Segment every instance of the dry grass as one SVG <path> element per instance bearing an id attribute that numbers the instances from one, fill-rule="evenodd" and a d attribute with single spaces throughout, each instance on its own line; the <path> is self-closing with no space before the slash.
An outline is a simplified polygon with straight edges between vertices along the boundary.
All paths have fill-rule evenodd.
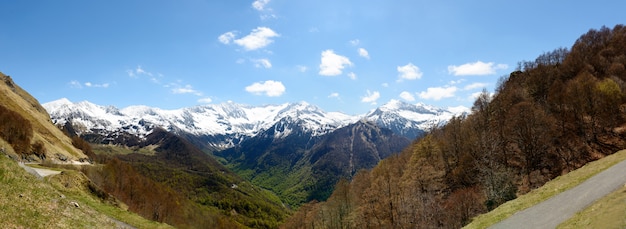
<path id="1" fill-rule="evenodd" d="M 486 228 L 497 223 L 519 211 L 535 205 L 551 197 L 578 185 L 594 175 L 626 159 L 626 149 L 596 161 L 591 162 L 584 166 L 565 175 L 558 177 L 547 183 L 543 186 L 517 198 L 508 202 L 489 212 L 478 216 L 468 225 L 463 228 Z"/>
<path id="2" fill-rule="evenodd" d="M 0 100 L 0 104 L 18 113 L 31 122 L 33 129 L 33 142 L 39 141 L 43 142 L 46 149 L 48 158 L 56 158 L 55 154 L 59 153 L 66 156 L 71 160 L 75 160 L 86 157 L 81 151 L 72 146 L 71 141 L 61 130 L 52 124 L 49 115 L 36 99 L 13 82 L 11 78 L 5 75 L 0 72 Z"/>

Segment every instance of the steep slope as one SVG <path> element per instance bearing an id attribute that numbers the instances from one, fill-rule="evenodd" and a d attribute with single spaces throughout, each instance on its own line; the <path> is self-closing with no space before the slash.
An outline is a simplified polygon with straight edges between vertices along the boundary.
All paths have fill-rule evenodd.
<path id="1" fill-rule="evenodd" d="M 323 136 L 315 136 L 304 128 L 301 121 L 285 118 L 271 128 L 244 142 L 239 146 L 215 153 L 218 156 L 225 158 L 233 169 L 244 177 L 261 186 L 272 190 L 279 194 L 286 202 L 293 206 L 298 206 L 306 201 L 315 200 L 325 200 L 330 194 L 336 182 L 341 178 L 351 178 L 358 170 L 373 168 L 380 160 L 400 151 L 411 142 L 407 138 L 396 135 L 388 129 L 382 129 L 372 123 L 362 121 L 343 127 Z M 285 136 L 286 131 L 291 134 Z"/>
<path id="2" fill-rule="evenodd" d="M 67 196 L 67 198 L 54 188 L 47 182 L 40 180 L 28 173 L 17 165 L 17 163 L 0 154 L 0 192 L 3 196 L 0 200 L 0 209 L 2 209 L 2 214 L 0 214 L 0 227 L 5 228 L 39 228 L 43 227 L 62 228 L 115 228 L 116 224 L 107 216 L 80 202 L 80 208 L 76 208 L 71 202 L 78 201 Z"/>
<path id="3" fill-rule="evenodd" d="M 116 168 L 113 172 L 126 175 L 117 180 L 101 179 L 106 190 L 116 194 L 120 199 L 137 208 L 148 218 L 181 227 L 201 228 L 208 227 L 222 227 L 239 224 L 249 227 L 275 228 L 287 216 L 288 212 L 282 205 L 279 199 L 269 192 L 249 184 L 208 155 L 182 138 L 157 127 L 137 145 L 125 145 L 135 150 L 129 154 L 112 154 L 108 152 L 98 152 L 101 161 Z M 155 192 L 145 189 L 153 186 L 146 186 L 133 190 L 140 185 L 123 185 L 138 179 L 130 177 L 133 170 L 157 183 L 162 188 L 154 187 L 160 190 L 173 190 L 169 193 L 165 193 L 157 199 L 145 199 L 137 196 L 133 197 L 134 193 Z M 154 204 L 154 208 L 144 208 L 150 204 Z M 116 146 L 107 146 L 114 151 Z M 155 153 L 138 153 L 152 151 Z M 144 194 L 140 196 L 151 196 Z"/>
<path id="4" fill-rule="evenodd" d="M 503 203 L 540 186 L 554 178 L 626 147 L 626 114 L 623 109 L 626 103 L 626 26 L 618 25 L 611 29 L 604 27 L 598 30 L 591 30 L 579 38 L 570 50 L 561 48 L 543 54 L 533 61 L 522 62 L 519 69 L 501 80 L 494 96 L 485 91 L 476 99 L 470 115 L 455 118 L 412 144 L 398 156 L 385 159 L 371 171 L 356 176 L 351 184 L 344 184 L 336 189 L 327 202 L 305 206 L 288 221 L 284 228 L 325 228 L 341 225 L 346 228 L 416 228 L 459 228 L 471 221 L 474 216 L 492 209 Z"/>
<path id="5" fill-rule="evenodd" d="M 83 152 L 72 146 L 71 140 L 60 131 L 57 127 L 52 124 L 50 117 L 44 108 L 32 96 L 17 85 L 13 81 L 10 77 L 0 73 L 0 105 L 17 114 L 26 120 L 32 129 L 32 133 L 31 144 L 42 143 L 38 149 L 44 152 L 33 152 L 34 149 L 27 150 L 27 155 L 22 155 L 23 158 L 29 160 L 40 160 L 44 158 L 55 161 L 77 161 L 87 158 Z M 33 153 L 39 154 L 37 156 L 32 156 Z M 1 126 L 6 123 L 0 123 Z M 8 148 L 6 145 L 2 148 Z"/>

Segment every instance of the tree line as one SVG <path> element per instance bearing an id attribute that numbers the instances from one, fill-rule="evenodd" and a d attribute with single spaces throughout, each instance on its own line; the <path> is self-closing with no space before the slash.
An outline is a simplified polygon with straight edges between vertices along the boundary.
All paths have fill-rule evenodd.
<path id="1" fill-rule="evenodd" d="M 457 228 L 469 223 L 474 216 L 491 210 L 503 203 L 542 185 L 554 178 L 624 148 L 626 144 L 625 114 L 626 68 L 626 27 L 618 25 L 613 28 L 593 29 L 580 37 L 570 49 L 559 48 L 541 55 L 533 61 L 520 62 L 516 71 L 500 79 L 493 95 L 484 90 L 474 103 L 471 114 L 452 118 L 446 125 L 434 127 L 428 135 L 416 141 L 401 153 L 381 161 L 374 169 L 361 171 L 350 181 L 340 181 L 327 202 L 311 202 L 301 207 L 282 227 L 291 228 Z"/>

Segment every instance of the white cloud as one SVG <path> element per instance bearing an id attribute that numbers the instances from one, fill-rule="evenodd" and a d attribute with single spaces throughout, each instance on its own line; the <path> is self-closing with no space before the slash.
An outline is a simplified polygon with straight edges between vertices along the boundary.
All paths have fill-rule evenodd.
<path id="1" fill-rule="evenodd" d="M 319 74 L 326 76 L 334 76 L 342 74 L 342 69 L 346 66 L 353 66 L 352 62 L 347 57 L 335 54 L 333 50 L 324 50 L 321 55 L 321 61 Z"/>
<path id="2" fill-rule="evenodd" d="M 370 59 L 370 58 L 369 54 L 367 50 L 363 48 L 359 48 L 358 51 L 359 55 L 362 57 L 367 58 L 365 59 Z"/>
<path id="3" fill-rule="evenodd" d="M 266 5 L 271 1 L 269 0 L 257 0 L 253 2 L 252 5 L 253 8 L 259 11 L 263 11 L 264 10 Z"/>
<path id="4" fill-rule="evenodd" d="M 298 70 L 298 71 L 303 73 L 307 71 L 308 69 L 308 67 L 306 66 L 301 65 L 297 65 L 296 67 Z"/>
<path id="5" fill-rule="evenodd" d="M 267 59 L 263 58 L 264 59 L 253 59 L 252 62 L 254 62 L 255 66 L 255 67 L 259 68 L 263 67 L 264 68 L 271 68 L 272 66 L 271 62 Z"/>
<path id="6" fill-rule="evenodd" d="M 444 98 L 448 98 L 453 97 L 458 89 L 458 88 L 453 86 L 451 87 L 437 87 L 427 88 L 427 91 L 424 91 L 419 94 L 419 97 L 423 99 L 427 99 L 440 100 Z"/>
<path id="7" fill-rule="evenodd" d="M 179 86 L 172 89 L 172 93 L 177 94 L 193 94 L 197 96 L 202 96 L 202 93 L 194 89 L 193 88 L 191 85 L 188 84 L 182 87 Z"/>
<path id="8" fill-rule="evenodd" d="M 277 18 L 277 16 L 271 12 L 273 11 L 272 9 L 267 7 L 267 6 L 270 2 L 270 0 L 257 0 L 252 3 L 252 7 L 256 10 L 260 12 L 261 12 L 260 18 L 263 20 L 275 18 Z"/>
<path id="9" fill-rule="evenodd" d="M 130 77 L 134 78 L 138 77 L 142 75 L 152 76 L 154 75 L 150 72 L 145 71 L 139 64 L 135 69 L 131 69 L 127 70 L 126 71 L 129 76 Z"/>
<path id="10" fill-rule="evenodd" d="M 230 44 L 236 36 L 235 33 L 235 31 L 229 31 L 231 32 L 227 32 L 219 36 L 218 39 L 221 43 L 226 44 Z"/>
<path id="11" fill-rule="evenodd" d="M 69 82 L 70 87 L 73 88 L 82 88 L 82 84 L 79 82 L 75 80 L 73 80 Z"/>
<path id="12" fill-rule="evenodd" d="M 423 74 L 418 67 L 411 63 L 409 63 L 406 65 L 397 67 L 397 71 L 399 72 L 399 77 L 398 81 L 401 81 L 405 79 L 408 80 L 412 80 L 419 79 L 421 78 Z"/>
<path id="13" fill-rule="evenodd" d="M 107 88 L 111 85 L 110 83 L 96 84 L 89 82 L 82 83 L 76 80 L 73 80 L 68 83 L 69 84 L 71 88 L 76 88 L 80 89 L 84 87 L 91 88 Z"/>
<path id="14" fill-rule="evenodd" d="M 481 61 L 479 61 L 472 63 L 468 63 L 458 66 L 452 65 L 448 66 L 448 73 L 457 76 L 480 75 L 489 75 L 496 74 L 497 70 L 507 69 L 509 65 L 503 64 L 496 64 L 492 62 L 485 63 Z"/>
<path id="15" fill-rule="evenodd" d="M 482 88 L 486 87 L 487 85 L 486 83 L 482 83 L 476 82 L 478 83 L 473 83 L 465 86 L 464 89 L 465 90 L 479 89 Z"/>
<path id="16" fill-rule="evenodd" d="M 386 88 L 389 87 L 389 84 L 387 83 L 383 83 L 380 85 Z"/>
<path id="17" fill-rule="evenodd" d="M 207 104 L 212 102 L 212 99 L 209 97 L 205 97 L 207 98 L 202 98 L 197 100 L 198 103 L 205 103 Z"/>
<path id="18" fill-rule="evenodd" d="M 454 80 L 450 81 L 449 85 L 450 83 L 450 85 L 459 84 L 466 81 L 465 79 L 461 79 L 457 80 L 456 81 Z"/>
<path id="19" fill-rule="evenodd" d="M 415 100 L 414 96 L 410 93 L 406 91 L 404 91 L 400 93 L 399 97 L 407 101 L 411 102 Z"/>
<path id="20" fill-rule="evenodd" d="M 258 27 L 253 30 L 250 34 L 242 38 L 234 40 L 233 42 L 238 45 L 244 47 L 246 51 L 254 50 L 265 47 L 274 42 L 271 38 L 275 37 L 279 37 L 280 35 L 271 29 L 267 27 Z"/>
<path id="21" fill-rule="evenodd" d="M 376 102 L 380 97 L 380 93 L 377 91 L 372 92 L 368 90 L 367 91 L 367 95 L 362 97 L 361 98 L 361 102 L 368 103 L 372 103 L 370 104 L 374 105 L 378 102 Z"/>
<path id="22" fill-rule="evenodd" d="M 353 72 L 348 73 L 347 75 L 350 79 L 355 80 L 357 79 L 357 75 Z"/>
<path id="23" fill-rule="evenodd" d="M 259 82 L 254 83 L 251 85 L 246 87 L 245 89 L 246 91 L 254 94 L 259 95 L 265 94 L 266 96 L 273 97 L 281 96 L 285 91 L 286 89 L 284 85 L 280 81 L 276 81 L 268 80 L 269 81 Z"/>
<path id="24" fill-rule="evenodd" d="M 87 87 L 105 88 L 107 88 L 111 85 L 108 83 L 98 84 L 94 84 L 90 82 L 86 82 L 83 84 Z"/>
<path id="25" fill-rule="evenodd" d="M 478 92 L 471 93 L 471 94 L 467 99 L 468 101 L 473 102 L 482 94 L 482 91 L 478 91 Z M 496 93 L 489 93 L 489 97 L 492 98 L 495 94 Z"/>
<path id="26" fill-rule="evenodd" d="M 353 39 L 355 40 L 351 40 L 349 41 L 352 46 L 356 46 L 360 44 L 360 40 L 358 39 Z"/>
<path id="27" fill-rule="evenodd" d="M 332 92 L 329 96 L 328 94 L 328 98 L 339 98 L 339 93 L 335 92 L 333 94 Z"/>
<path id="28" fill-rule="evenodd" d="M 136 70 L 135 70 L 137 74 L 146 74 L 146 72 L 140 67 L 142 66 L 137 66 Z"/>
<path id="29" fill-rule="evenodd" d="M 475 93 L 471 93 L 470 98 L 469 96 L 468 101 L 474 101 L 483 93 L 481 92 L 473 92 Z"/>

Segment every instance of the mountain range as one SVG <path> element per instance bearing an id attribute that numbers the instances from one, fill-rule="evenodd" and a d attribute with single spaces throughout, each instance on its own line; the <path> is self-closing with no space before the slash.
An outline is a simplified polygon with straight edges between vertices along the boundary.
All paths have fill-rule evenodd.
<path id="1" fill-rule="evenodd" d="M 121 109 L 111 106 L 101 106 L 86 101 L 75 103 L 65 99 L 43 104 L 54 123 L 92 143 L 131 146 L 146 145 L 147 139 L 154 141 L 153 132 L 163 130 L 175 134 L 204 151 L 220 159 L 222 163 L 239 175 L 257 185 L 275 192 L 287 205 L 296 207 L 311 200 L 325 200 L 332 193 L 335 183 L 342 178 L 349 179 L 362 169 L 370 169 L 383 159 L 402 150 L 414 139 L 423 134 L 429 129 L 441 124 L 454 116 L 464 114 L 457 109 L 443 109 L 423 104 L 412 104 L 393 100 L 363 115 L 349 115 L 337 112 L 328 112 L 306 102 L 288 103 L 277 105 L 251 106 L 231 102 L 168 110 L 144 106 L 132 106 Z"/>
<path id="2" fill-rule="evenodd" d="M 327 112 L 306 102 L 290 103 L 275 105 L 251 106 L 229 102 L 169 110 L 145 106 L 130 106 L 122 109 L 112 106 L 103 106 L 84 101 L 74 103 L 65 98 L 43 104 L 44 108 L 50 113 L 51 118 L 56 125 L 63 126 L 69 121 L 78 134 L 87 133 L 109 134 L 116 133 L 124 133 L 143 138 L 157 126 L 179 135 L 192 135 L 206 140 L 206 145 L 218 150 L 232 147 L 239 144 L 243 140 L 250 138 L 268 129 L 281 120 L 289 120 L 301 123 L 299 127 L 315 136 L 320 136 L 361 120 L 371 121 L 381 127 L 391 129 L 395 133 L 412 139 L 422 134 L 432 126 L 449 120 L 452 116 L 461 114 L 468 109 L 461 107 L 444 109 L 422 104 L 411 104 L 396 100 L 391 101 L 365 114 L 359 115 L 349 115 L 337 112 Z M 284 137 L 289 134 L 289 128 L 283 132 L 277 132 L 275 137 Z"/>

